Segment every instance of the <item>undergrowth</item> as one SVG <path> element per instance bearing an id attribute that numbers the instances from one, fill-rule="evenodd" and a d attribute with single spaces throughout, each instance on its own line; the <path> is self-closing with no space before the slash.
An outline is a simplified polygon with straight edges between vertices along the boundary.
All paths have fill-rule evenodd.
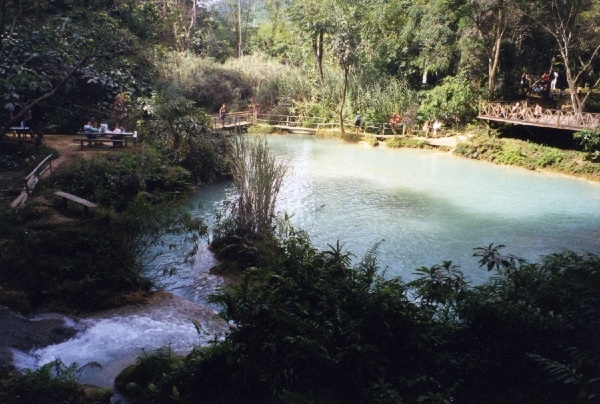
<path id="1" fill-rule="evenodd" d="M 600 180 L 600 164 L 585 159 L 584 153 L 571 150 L 563 150 L 522 140 L 498 138 L 485 136 L 473 137 L 469 142 L 459 142 L 454 150 L 454 154 L 468 158 L 492 162 L 500 164 L 518 166 L 533 170 L 544 170 L 583 177 L 593 180 Z"/>
<path id="2" fill-rule="evenodd" d="M 433 148 L 429 143 L 423 140 L 395 137 L 397 138 L 390 138 L 385 141 L 385 145 L 390 148 L 412 148 L 429 149 Z"/>
<path id="3" fill-rule="evenodd" d="M 367 144 L 371 146 L 377 146 L 379 145 L 379 141 L 378 141 L 376 136 L 368 135 L 364 137 L 363 141 Z"/>

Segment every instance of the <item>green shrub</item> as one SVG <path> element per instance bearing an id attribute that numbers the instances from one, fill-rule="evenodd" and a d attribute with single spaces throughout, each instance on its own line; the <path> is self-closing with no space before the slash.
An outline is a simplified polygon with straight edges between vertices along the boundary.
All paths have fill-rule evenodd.
<path id="1" fill-rule="evenodd" d="M 458 77 L 447 77 L 442 84 L 427 92 L 417 112 L 422 119 L 438 118 L 447 125 L 458 127 L 467 123 L 477 116 L 477 97 L 468 80 L 464 77 L 456 76 Z"/>
<path id="2" fill-rule="evenodd" d="M 52 302 L 71 309 L 88 310 L 114 307 L 119 304 L 119 295 L 135 292 L 148 292 L 152 283 L 141 275 L 141 270 L 166 250 L 178 245 L 164 243 L 164 235 L 178 235 L 185 252 L 184 258 L 192 260 L 202 237 L 206 236 L 206 227 L 200 219 L 192 218 L 188 208 L 149 202 L 144 196 L 138 196 L 127 204 L 127 209 L 119 214 L 100 210 L 90 217 L 82 218 L 79 214 L 76 220 L 68 220 L 57 223 L 33 222 L 30 212 L 36 210 L 35 206 L 28 206 L 18 211 L 8 210 L 0 212 L 0 284 L 5 289 L 27 292 L 30 305 L 35 308 L 43 304 Z M 60 212 L 65 216 L 74 216 L 70 210 Z M 172 272 L 170 267 L 164 267 L 161 272 Z M 58 199 L 56 209 L 61 210 Z"/>
<path id="3" fill-rule="evenodd" d="M 350 87 L 351 89 L 349 111 L 360 111 L 364 122 L 368 122 L 378 124 L 387 123 L 393 113 L 399 113 L 406 117 L 411 115 L 410 111 L 414 105 L 419 104 L 419 97 L 416 91 L 412 90 L 406 81 L 403 81 L 396 78 L 387 77 L 383 77 L 374 83 L 371 77 L 369 80 L 362 77 L 353 77 Z M 409 129 L 416 122 L 406 122 Z"/>
<path id="4" fill-rule="evenodd" d="M 508 148 L 499 150 L 495 153 L 491 159 L 495 162 L 501 164 L 522 166 L 526 166 L 528 159 L 526 155 L 522 153 L 521 149 L 517 147 L 510 147 Z"/>
<path id="5" fill-rule="evenodd" d="M 349 142 L 354 143 L 358 142 L 362 140 L 362 136 L 361 135 L 354 132 L 345 132 L 341 137 L 343 140 Z"/>
<path id="6" fill-rule="evenodd" d="M 379 141 L 378 141 L 376 136 L 372 136 L 368 135 L 366 136 L 364 136 L 362 140 L 367 144 L 371 146 L 377 146 L 379 145 Z"/>
<path id="7" fill-rule="evenodd" d="M 541 167 L 539 168 L 558 166 L 563 162 L 564 158 L 563 153 L 555 149 L 551 149 L 542 153 L 540 156 L 535 159 L 535 163 L 536 167 Z"/>
<path id="8" fill-rule="evenodd" d="M 44 159 L 51 154 L 56 158 L 59 157 L 59 153 L 55 150 L 44 146 L 37 146 L 30 143 L 20 143 L 0 139 L 0 147 L 1 151 L 0 156 L 0 172 L 7 171 L 14 171 L 29 168 L 32 170 Z"/>
<path id="9" fill-rule="evenodd" d="M 414 139 L 395 137 L 397 138 L 389 138 L 385 141 L 386 147 L 395 148 L 404 148 L 402 147 L 411 148 L 431 149 L 432 147 L 427 141 L 418 139 Z"/>
<path id="10" fill-rule="evenodd" d="M 82 371 L 86 368 L 92 366 L 100 367 L 100 365 L 94 362 L 88 364 L 78 369 L 77 363 L 67 366 L 58 359 L 54 361 L 44 365 L 35 371 L 26 370 L 24 375 L 8 380 L 5 384 L 5 389 L 4 394 L 0 394 L 3 402 L 9 404 L 37 403 L 42 404 L 68 403 L 75 404 L 89 403 L 82 386 L 77 383 Z M 110 396 L 105 394 L 104 400 Z"/>
<path id="11" fill-rule="evenodd" d="M 113 208 L 119 211 L 126 209 L 127 205 L 140 192 L 152 193 L 157 196 L 183 192 L 189 189 L 191 181 L 189 172 L 179 167 L 168 168 L 162 164 L 160 157 L 149 149 L 143 151 L 109 154 L 94 157 L 88 160 L 79 160 L 64 170 L 57 171 L 50 178 L 50 186 L 92 201 L 108 208 Z"/>
<path id="12" fill-rule="evenodd" d="M 338 244 L 322 252 L 312 247 L 306 235 L 300 232 L 291 234 L 282 244 L 279 254 L 262 268 L 245 272 L 239 284 L 228 286 L 210 299 L 222 307 L 220 315 L 234 325 L 223 340 L 189 355 L 184 364 L 165 376 L 151 402 L 163 402 L 174 391 L 192 401 L 227 402 L 243 397 L 250 402 L 285 401 L 291 397 L 300 402 L 375 402 L 382 397 L 394 397 L 393 401 L 419 402 L 428 397 L 444 402 L 575 402 L 594 399 L 600 392 L 600 349 L 594 339 L 600 323 L 600 257 L 566 252 L 545 257 L 537 265 L 510 255 L 499 254 L 502 246 L 475 249 L 481 265 L 498 273 L 483 285 L 470 288 L 460 269 L 450 262 L 418 269 L 419 278 L 409 283 L 379 275 L 375 247 L 356 265 L 351 264 L 351 255 Z"/>
<path id="13" fill-rule="evenodd" d="M 231 151 L 231 144 L 223 131 L 216 131 L 212 129 L 210 119 L 204 110 L 197 108 L 191 100 L 183 98 L 169 98 L 164 94 L 145 101 L 146 107 L 156 119 L 146 121 L 146 127 L 144 128 L 145 140 L 158 150 L 160 157 L 167 163 L 171 165 L 178 165 L 189 171 L 194 182 L 210 182 L 222 177 L 229 171 L 228 162 Z"/>
<path id="14" fill-rule="evenodd" d="M 600 129 L 598 128 L 593 130 L 589 129 L 585 129 L 579 132 L 574 133 L 573 136 L 583 150 L 586 154 L 586 158 L 591 161 L 600 161 Z"/>
<path id="15" fill-rule="evenodd" d="M 159 387 L 164 388 L 165 387 L 160 385 L 162 380 L 179 366 L 183 360 L 183 357 L 175 355 L 172 351 L 170 347 L 163 347 L 149 354 L 144 351 L 143 355 L 137 358 L 137 363 L 126 368 L 115 378 L 115 387 L 127 396 L 128 402 L 135 403 L 147 403 L 156 393 Z M 170 391 L 175 394 L 168 398 L 177 399 L 176 389 Z"/>

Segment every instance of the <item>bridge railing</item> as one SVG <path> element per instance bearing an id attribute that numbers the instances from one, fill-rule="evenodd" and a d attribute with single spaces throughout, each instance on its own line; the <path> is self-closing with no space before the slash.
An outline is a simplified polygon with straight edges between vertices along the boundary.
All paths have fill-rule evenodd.
<path id="1" fill-rule="evenodd" d="M 594 113 L 557 110 L 532 107 L 525 102 L 514 103 L 510 102 L 497 102 L 493 103 L 479 103 L 479 117 L 485 119 L 486 117 L 500 119 L 498 120 L 519 122 L 541 126 L 562 128 L 572 130 L 593 129 L 600 125 L 600 114 Z"/>
<path id="2" fill-rule="evenodd" d="M 231 128 L 232 126 L 254 124 L 263 124 L 291 128 L 302 128 L 318 130 L 331 130 L 339 127 L 339 121 L 329 122 L 327 118 L 321 117 L 312 117 L 297 115 L 273 114 L 258 114 L 245 111 L 228 114 L 225 119 L 225 125 Z M 380 123 L 364 122 L 360 127 L 359 134 L 376 136 L 381 135 L 403 134 L 403 123 L 397 124 L 394 129 L 389 123 Z M 355 131 L 354 120 L 344 120 L 343 124 L 345 131 Z M 212 116 L 214 128 L 219 128 L 222 124 L 219 116 Z"/>
<path id="3" fill-rule="evenodd" d="M 394 131 L 389 123 L 373 123 L 368 122 L 360 124 L 359 134 L 364 135 L 372 135 L 376 136 L 385 135 L 393 135 Z M 312 126 L 301 125 L 304 127 L 313 127 L 319 130 L 333 130 L 339 128 L 339 121 L 334 122 L 319 122 Z M 344 131 L 355 131 L 354 120 L 343 120 Z M 403 124 L 398 124 L 395 129 L 397 134 L 403 134 Z"/>
<path id="4" fill-rule="evenodd" d="M 317 129 L 319 124 L 325 123 L 327 119 L 322 117 L 314 117 L 300 116 L 277 114 L 256 114 L 256 122 L 259 123 L 275 126 L 299 127 Z"/>
<path id="5" fill-rule="evenodd" d="M 247 111 L 243 111 L 239 112 L 235 112 L 226 114 L 224 125 L 232 125 L 237 126 L 249 122 L 253 122 L 253 117 L 251 113 Z M 216 128 L 220 127 L 223 123 L 220 118 L 221 117 L 217 115 L 211 117 L 212 119 L 213 127 Z"/>

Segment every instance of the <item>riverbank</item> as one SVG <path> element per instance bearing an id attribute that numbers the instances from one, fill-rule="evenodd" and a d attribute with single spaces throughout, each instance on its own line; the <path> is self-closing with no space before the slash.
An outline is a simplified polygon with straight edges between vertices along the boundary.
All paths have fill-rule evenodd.
<path id="1" fill-rule="evenodd" d="M 586 159 L 586 153 L 570 149 L 563 149 L 529 141 L 505 137 L 499 137 L 470 133 L 465 133 L 446 137 L 432 138 L 415 137 L 388 139 L 378 144 L 386 146 L 388 142 L 393 147 L 399 147 L 420 148 L 427 147 L 449 152 L 457 156 L 475 160 L 479 160 L 497 164 L 524 168 L 529 170 L 559 174 L 587 180 L 594 182 L 600 182 L 600 163 L 590 161 Z"/>

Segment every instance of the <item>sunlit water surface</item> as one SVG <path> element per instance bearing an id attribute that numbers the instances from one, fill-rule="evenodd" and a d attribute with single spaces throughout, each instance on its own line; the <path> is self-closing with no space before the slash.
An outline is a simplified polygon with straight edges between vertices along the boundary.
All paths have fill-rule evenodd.
<path id="1" fill-rule="evenodd" d="M 505 167 L 457 157 L 443 152 L 408 149 L 389 149 L 315 138 L 309 135 L 268 136 L 269 148 L 291 167 L 280 197 L 279 210 L 291 213 L 293 225 L 307 231 L 316 247 L 323 249 L 339 240 L 359 258 L 376 243 L 384 239 L 379 248 L 379 263 L 389 277 L 401 276 L 406 280 L 413 279 L 415 268 L 440 264 L 447 259 L 460 266 L 474 283 L 482 283 L 489 275 L 486 270 L 480 269 L 476 258 L 472 258 L 473 248 L 493 243 L 506 245 L 504 252 L 535 261 L 541 256 L 568 249 L 582 253 L 587 252 L 600 253 L 600 185 L 555 174 L 538 173 L 519 168 Z M 228 191 L 226 183 L 197 191 L 193 204 L 201 204 L 205 210 L 194 212 L 210 220 Z"/>

